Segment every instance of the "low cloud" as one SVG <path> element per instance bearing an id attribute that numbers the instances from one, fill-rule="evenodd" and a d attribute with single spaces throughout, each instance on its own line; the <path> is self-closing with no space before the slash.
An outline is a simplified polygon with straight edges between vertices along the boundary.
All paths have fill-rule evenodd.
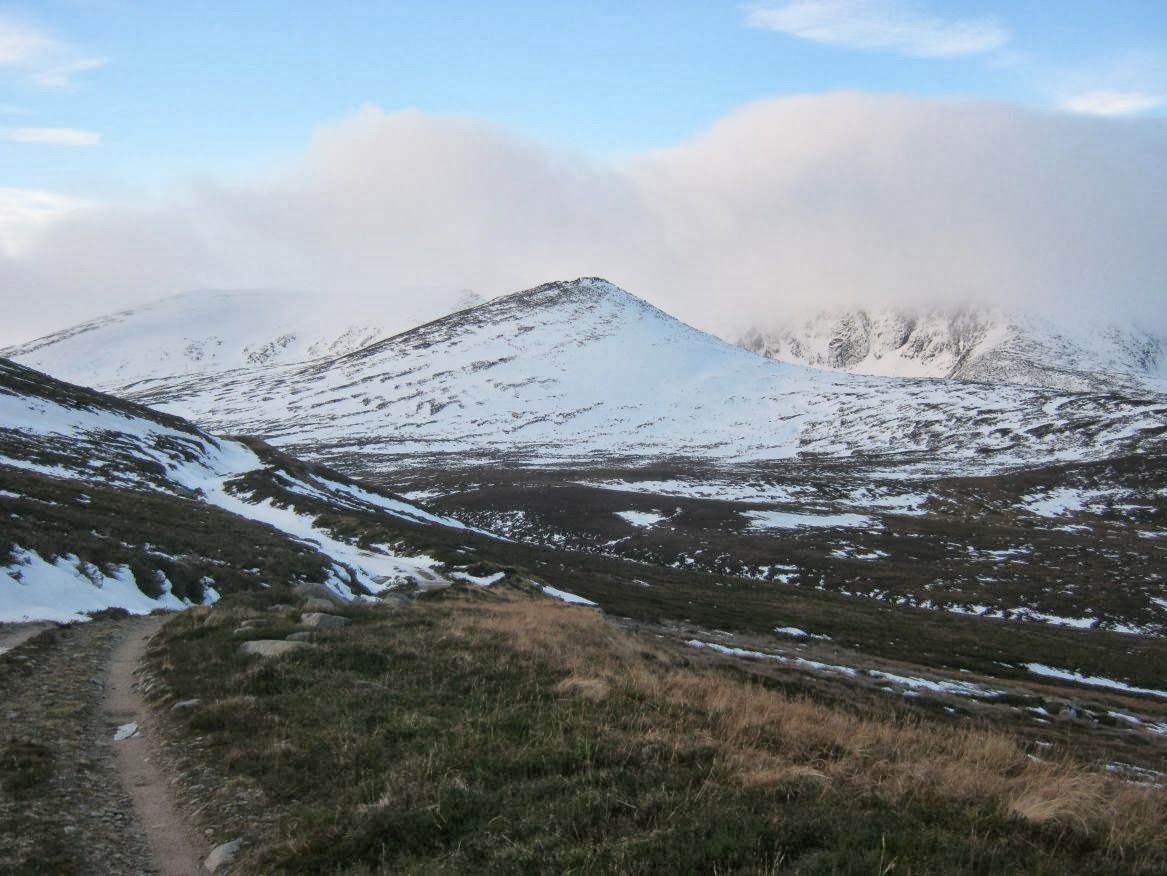
<path id="1" fill-rule="evenodd" d="M 793 37 L 839 47 L 890 51 L 921 58 L 946 58 L 983 54 L 999 48 L 1009 41 L 1009 33 L 998 21 L 990 17 L 966 19 L 951 19 L 929 14 L 908 0 L 794 0 L 790 2 L 755 5 L 748 10 L 747 22 L 751 27 L 779 32 Z"/>
<path id="2" fill-rule="evenodd" d="M 1167 122 L 1155 118 L 1113 120 L 1026 110 L 1010 106 L 845 94 L 769 100 L 744 107 L 686 143 L 617 162 L 599 162 L 532 143 L 479 120 L 368 108 L 318 132 L 295 167 L 277 176 L 237 184 L 204 183 L 153 209 L 89 209 L 65 215 L 0 263 L 0 288 L 6 289 L 5 342 L 15 342 L 100 313 L 192 288 L 287 287 L 317 289 L 333 308 L 372 301 L 392 309 L 429 290 L 471 289 L 489 297 L 555 279 L 600 274 L 701 328 L 729 334 L 752 324 L 773 324 L 813 307 L 852 304 L 950 305 L 976 302 L 1083 317 L 1132 318 L 1167 334 L 1167 310 L 1162 305 L 1167 249 L 1162 244 L 1162 204 L 1167 202 Z"/>
<path id="3" fill-rule="evenodd" d="M 0 141 L 29 144 L 72 146 L 94 146 L 100 144 L 101 136 L 96 132 L 71 128 L 25 128 L 0 128 Z"/>
<path id="4" fill-rule="evenodd" d="M 1108 117 L 1134 115 L 1161 107 L 1165 101 L 1160 96 L 1139 92 L 1104 90 L 1091 90 L 1069 97 L 1063 101 L 1063 108 L 1076 113 Z"/>
<path id="5" fill-rule="evenodd" d="M 87 54 L 39 27 L 6 14 L 0 14 L 0 70 L 7 69 L 15 72 L 38 86 L 49 89 L 69 88 L 79 74 L 104 66 L 107 62 L 106 58 Z"/>
<path id="6" fill-rule="evenodd" d="M 23 251 L 40 232 L 72 213 L 93 206 L 87 202 L 47 192 L 12 188 L 0 187 L 0 265 L 5 252 L 11 257 Z"/>

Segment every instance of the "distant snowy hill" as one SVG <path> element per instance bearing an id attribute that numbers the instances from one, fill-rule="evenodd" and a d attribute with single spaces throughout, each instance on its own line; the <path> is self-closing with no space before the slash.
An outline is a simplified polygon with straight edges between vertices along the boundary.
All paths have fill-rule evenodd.
<path id="1" fill-rule="evenodd" d="M 205 373 L 263 364 L 284 364 L 340 355 L 452 312 L 482 302 L 473 292 L 435 294 L 408 307 L 372 302 L 337 304 L 324 296 L 288 291 L 225 291 L 201 290 L 181 294 L 86 322 L 31 342 L 0 350 L 1 355 L 61 379 L 103 389 L 123 387 L 142 379 L 167 375 Z"/>
<path id="2" fill-rule="evenodd" d="M 301 502 L 321 513 L 355 515 L 393 527 L 396 532 L 454 530 L 458 540 L 469 530 L 464 524 L 323 469 L 309 467 L 271 451 L 212 436 L 181 419 L 60 381 L 0 358 L 0 621 L 83 619 L 86 612 L 118 607 L 140 613 L 215 600 L 221 590 L 315 581 L 344 599 L 408 580 L 438 581 L 437 560 L 386 546 L 350 544 L 315 523 L 315 514 L 298 509 Z"/>
<path id="3" fill-rule="evenodd" d="M 1167 340 L 1135 327 L 1102 326 L 1055 322 L 1047 318 L 974 309 L 933 310 L 924 312 L 878 308 L 823 312 L 780 329 L 748 331 L 738 342 L 742 347 L 782 362 L 871 375 L 946 378 L 993 383 L 1012 383 L 1076 391 L 1112 389 L 1167 392 Z"/>
<path id="4" fill-rule="evenodd" d="M 529 462 L 685 456 L 724 461 L 793 458 L 874 459 L 970 470 L 1111 455 L 1163 440 L 1167 425 L 1167 399 L 963 383 L 864 377 L 776 363 L 699 332 L 603 280 L 587 279 L 541 286 L 465 310 L 343 356 L 297 365 L 260 365 L 228 372 L 141 381 L 123 392 L 223 432 L 259 435 L 304 457 L 322 459 L 351 472 L 374 472 L 401 459 L 442 456 L 450 463 L 469 465 L 486 453 Z"/>

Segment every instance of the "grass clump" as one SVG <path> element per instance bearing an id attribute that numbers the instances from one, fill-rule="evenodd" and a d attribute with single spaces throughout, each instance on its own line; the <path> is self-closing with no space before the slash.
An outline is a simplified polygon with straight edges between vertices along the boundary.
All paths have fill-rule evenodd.
<path id="1" fill-rule="evenodd" d="M 615 629 L 595 612 L 499 589 L 429 596 L 395 612 L 351 609 L 351 626 L 319 635 L 317 647 L 268 661 L 242 657 L 231 625 L 188 613 L 168 623 L 150 658 L 175 698 L 199 698 L 205 706 L 175 716 L 176 730 L 195 738 L 229 778 L 245 779 L 260 788 L 275 827 L 252 835 L 243 870 L 270 873 L 519 872 L 1026 872 L 1153 872 L 1167 865 L 1167 806 L 1161 796 L 1068 762 L 1035 762 L 1008 736 L 871 716 L 773 691 L 716 666 L 691 665 L 686 656 Z"/>
<path id="2" fill-rule="evenodd" d="M 0 787 L 14 796 L 33 789 L 47 781 L 52 773 L 52 750 L 47 746 L 29 739 L 17 738 L 9 738 L 0 750 Z"/>

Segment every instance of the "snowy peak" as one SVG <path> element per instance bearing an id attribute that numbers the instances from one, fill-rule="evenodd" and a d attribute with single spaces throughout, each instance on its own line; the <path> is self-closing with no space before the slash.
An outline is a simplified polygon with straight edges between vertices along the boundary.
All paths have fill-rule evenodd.
<path id="1" fill-rule="evenodd" d="M 437 343 L 457 342 L 459 335 L 468 336 L 492 326 L 507 326 L 523 338 L 523 347 L 558 338 L 595 338 L 599 333 L 618 331 L 621 324 L 639 320 L 654 320 L 688 331 L 694 331 L 667 314 L 608 281 L 598 278 L 581 278 L 573 281 L 553 282 L 498 298 L 475 307 L 468 308 L 407 331 L 365 351 L 362 355 L 371 355 L 380 347 L 394 347 L 407 343 L 418 349 Z M 542 332 L 532 336 L 527 335 L 549 327 L 559 329 L 545 336 Z"/>
<path id="2" fill-rule="evenodd" d="M 245 367 L 286 364 L 342 355 L 441 315 L 478 304 L 482 300 L 469 291 L 413 297 L 408 307 L 388 300 L 338 304 L 324 296 L 292 291 L 258 290 L 201 290 L 181 294 L 86 322 L 23 345 L 0 350 L 0 354 L 65 380 L 114 391 L 151 377 L 216 372 Z"/>
<path id="3" fill-rule="evenodd" d="M 529 312 L 544 308 L 589 309 L 604 308 L 615 310 L 650 312 L 674 322 L 678 322 L 640 298 L 602 278 L 590 277 L 567 281 L 552 282 L 501 297 L 492 303 Z"/>
<path id="4" fill-rule="evenodd" d="M 1060 324 L 1047 318 L 974 308 L 920 311 L 885 308 L 824 311 L 784 328 L 748 331 L 739 342 L 740 346 L 779 361 L 862 374 L 956 379 L 994 383 L 1013 383 L 1075 391 L 1108 390 L 1167 392 L 1167 341 L 1135 327 Z"/>
<path id="5" fill-rule="evenodd" d="M 486 455 L 529 462 L 682 456 L 725 461 L 816 457 L 896 460 L 968 470 L 1122 453 L 1162 435 L 1167 408 L 1158 400 L 896 379 L 879 379 L 793 366 L 766 359 L 693 329 L 606 281 L 590 278 L 540 286 L 439 319 L 342 357 L 289 366 L 260 366 L 218 374 L 149 380 L 130 388 L 131 396 L 191 418 L 215 430 L 254 435 L 352 473 L 374 475 L 403 460 L 439 457 L 448 463 L 471 464 Z"/>

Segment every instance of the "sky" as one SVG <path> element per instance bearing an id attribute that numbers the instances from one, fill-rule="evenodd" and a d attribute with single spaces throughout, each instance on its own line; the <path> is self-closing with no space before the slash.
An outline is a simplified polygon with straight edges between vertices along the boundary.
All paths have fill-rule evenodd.
<path id="1" fill-rule="evenodd" d="M 63 0 L 0 2 L 0 293 L 7 299 L 0 344 L 15 342 L 121 307 L 198 287 L 298 287 L 337 303 L 357 298 L 393 301 L 437 288 L 470 288 L 488 296 L 571 275 L 603 275 L 703 328 L 720 332 L 781 318 L 807 303 L 958 302 L 968 299 L 1140 316 L 1167 332 L 1163 206 L 1167 201 L 1167 4 L 1160 0 L 961 2 L 938 0 L 804 0 L 624 2 L 294 2 Z"/>

